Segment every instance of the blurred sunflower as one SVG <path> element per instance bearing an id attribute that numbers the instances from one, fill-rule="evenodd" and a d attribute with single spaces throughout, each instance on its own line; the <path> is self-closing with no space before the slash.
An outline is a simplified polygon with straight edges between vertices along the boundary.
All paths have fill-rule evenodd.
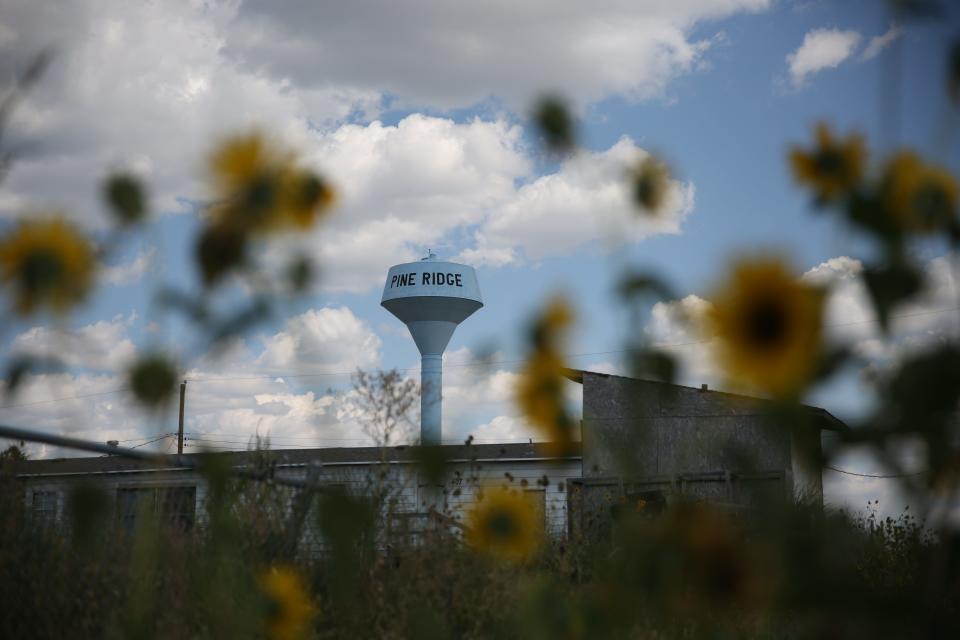
<path id="1" fill-rule="evenodd" d="M 292 640 L 305 637 L 312 619 L 316 613 L 316 609 L 305 586 L 297 572 L 289 567 L 280 566 L 271 568 L 260 576 L 260 587 L 269 602 L 270 610 L 266 624 L 268 636 L 275 640 Z"/>
<path id="2" fill-rule="evenodd" d="M 329 184 L 323 179 L 308 171 L 289 171 L 282 179 L 280 194 L 280 217 L 287 224 L 300 229 L 306 229 L 311 227 L 320 213 L 328 210 L 335 201 L 335 195 Z"/>
<path id="3" fill-rule="evenodd" d="M 0 282 L 13 286 L 14 307 L 17 313 L 25 315 L 45 306 L 57 313 L 65 312 L 83 300 L 92 286 L 95 263 L 95 253 L 91 244 L 79 231 L 60 217 L 47 220 L 35 221 L 22 220 L 0 243 Z"/>
<path id="4" fill-rule="evenodd" d="M 767 551 L 760 544 L 747 545 L 744 541 L 744 534 L 734 523 L 729 515 L 705 504 L 682 504 L 667 512 L 662 518 L 644 523 L 636 534 L 650 551 L 658 554 L 656 559 L 670 588 L 664 595 L 672 600 L 671 604 L 681 609 L 700 611 L 715 609 L 726 611 L 733 605 L 738 609 L 763 607 L 767 603 L 775 586 L 775 565 L 765 556 Z"/>
<path id="5" fill-rule="evenodd" d="M 562 455 L 570 449 L 573 443 L 573 421 L 567 414 L 563 393 L 565 364 L 561 355 L 561 349 L 566 331 L 573 320 L 573 312 L 563 298 L 554 298 L 533 324 L 530 339 L 533 347 L 521 371 L 515 392 L 516 404 L 525 417 L 548 438 L 548 446 L 555 448 L 555 453 Z"/>
<path id="6" fill-rule="evenodd" d="M 135 399 L 146 408 L 153 410 L 162 409 L 172 397 L 175 391 L 178 371 L 176 365 L 166 356 L 160 353 L 153 353 L 139 357 L 130 367 L 127 374 L 129 387 Z"/>
<path id="7" fill-rule="evenodd" d="M 635 202 L 646 212 L 652 214 L 658 213 L 664 203 L 669 186 L 670 174 L 669 170 L 665 164 L 653 156 L 648 156 L 637 164 L 632 173 L 633 194 Z"/>
<path id="8" fill-rule="evenodd" d="M 866 151 L 863 137 L 852 135 L 843 140 L 835 139 L 826 124 L 821 123 L 816 126 L 816 147 L 808 150 L 795 147 L 790 151 L 790 161 L 795 179 L 801 184 L 809 186 L 820 200 L 829 201 L 853 190 L 859 183 L 863 176 L 866 162 Z"/>
<path id="9" fill-rule="evenodd" d="M 265 232 L 294 228 L 300 229 L 309 228 L 322 213 L 329 209 L 334 200 L 334 192 L 325 181 L 310 171 L 297 167 L 295 154 L 272 144 L 259 131 L 228 139 L 211 154 L 209 167 L 218 204 L 212 210 L 215 226 L 231 226 L 246 232 Z"/>
<path id="10" fill-rule="evenodd" d="M 773 259 L 759 259 L 735 264 L 731 278 L 715 297 L 706 321 L 717 341 L 717 355 L 725 371 L 735 382 L 764 390 L 778 397 L 789 397 L 801 392 L 812 376 L 819 354 L 822 324 L 823 295 L 820 290 L 795 280 L 780 261 Z"/>
<path id="11" fill-rule="evenodd" d="M 923 233 L 929 233 L 943 229 L 955 221 L 957 212 L 958 186 L 952 175 L 944 168 L 926 163 L 913 151 L 901 151 L 892 158 L 885 169 L 882 184 L 882 194 L 884 205 L 898 224 L 908 230 Z"/>
<path id="12" fill-rule="evenodd" d="M 515 562 L 523 562 L 529 559 L 539 548 L 544 535 L 543 528 L 531 503 L 519 492 L 500 487 L 486 490 L 468 513 L 466 523 L 466 539 L 469 545 L 477 551 Z"/>

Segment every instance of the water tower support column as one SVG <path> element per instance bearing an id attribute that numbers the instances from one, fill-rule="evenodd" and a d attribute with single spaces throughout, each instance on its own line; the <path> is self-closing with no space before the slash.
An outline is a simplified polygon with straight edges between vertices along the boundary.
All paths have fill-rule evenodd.
<path id="1" fill-rule="evenodd" d="M 441 445 L 442 403 L 442 354 L 423 354 L 421 361 L 421 432 L 420 437 L 422 445 Z"/>

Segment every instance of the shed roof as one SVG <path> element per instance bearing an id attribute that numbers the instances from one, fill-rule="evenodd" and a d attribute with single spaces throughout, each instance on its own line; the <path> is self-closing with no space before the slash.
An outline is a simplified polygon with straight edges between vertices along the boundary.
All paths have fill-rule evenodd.
<path id="1" fill-rule="evenodd" d="M 389 463 L 409 463 L 415 460 L 415 448 L 408 446 L 388 447 L 351 447 L 271 450 L 263 452 L 247 451 L 182 454 L 183 459 L 197 461 L 204 455 L 224 456 L 232 466 L 243 466 L 252 463 L 257 455 L 268 454 L 273 463 L 279 466 L 300 466 L 315 462 L 339 465 Z M 157 461 L 139 461 L 117 456 L 83 457 L 30 460 L 13 464 L 13 472 L 20 477 L 72 474 L 129 472 L 178 468 L 178 455 L 158 456 Z M 546 443 L 504 443 L 498 444 L 442 445 L 443 457 L 449 462 L 479 462 L 553 460 L 581 460 L 579 442 L 573 455 L 559 458 L 550 454 Z"/>
<path id="2" fill-rule="evenodd" d="M 651 385 L 662 385 L 666 387 L 679 388 L 726 397 L 732 400 L 745 400 L 755 402 L 774 404 L 773 400 L 713 390 L 704 387 L 698 388 L 659 381 L 628 377 L 577 369 L 564 369 L 564 376 L 570 380 L 579 384 L 583 384 L 585 376 L 600 378 L 614 378 Z M 820 429 L 832 431 L 844 431 L 850 428 L 843 422 L 824 408 L 807 405 L 800 405 L 815 418 Z"/>

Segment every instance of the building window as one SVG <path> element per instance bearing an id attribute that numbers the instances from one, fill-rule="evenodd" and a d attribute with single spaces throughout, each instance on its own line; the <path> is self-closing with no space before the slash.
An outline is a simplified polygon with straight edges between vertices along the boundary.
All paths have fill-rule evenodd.
<path id="1" fill-rule="evenodd" d="M 125 487 L 117 489 L 117 513 L 119 521 L 128 532 L 132 532 L 136 525 L 137 515 L 144 513 L 157 514 L 164 523 L 180 531 L 190 531 L 195 523 L 196 511 L 196 486 L 165 486 L 163 487 Z"/>
<path id="2" fill-rule="evenodd" d="M 41 526 L 49 526 L 55 524 L 57 519 L 58 500 L 59 496 L 57 491 L 33 491 L 31 509 L 31 518 L 33 522 Z"/>

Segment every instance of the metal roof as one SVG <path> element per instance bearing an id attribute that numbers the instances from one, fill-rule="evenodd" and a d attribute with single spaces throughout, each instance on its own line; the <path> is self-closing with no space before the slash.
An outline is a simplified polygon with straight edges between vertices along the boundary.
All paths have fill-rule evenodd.
<path id="1" fill-rule="evenodd" d="M 681 388 L 703 393 L 725 396 L 731 399 L 746 400 L 763 403 L 774 404 L 773 400 L 713 390 L 705 387 L 692 387 L 659 381 L 643 379 L 604 373 L 594 372 L 579 369 L 565 368 L 563 374 L 567 379 L 582 385 L 585 375 L 600 378 L 617 378 L 652 385 L 663 385 L 676 388 Z M 825 409 L 808 405 L 800 405 L 820 421 L 821 429 L 833 431 L 845 431 L 849 429 L 848 425 Z"/>
<path id="2" fill-rule="evenodd" d="M 182 459 L 199 462 L 203 455 L 213 455 L 227 459 L 232 466 L 243 466 L 252 463 L 256 456 L 267 455 L 272 463 L 278 466 L 299 466 L 314 463 L 344 465 L 354 464 L 361 465 L 383 463 L 410 463 L 415 461 L 415 446 L 394 446 L 384 448 L 372 447 L 289 449 L 254 451 L 219 452 L 212 454 L 194 453 L 181 455 Z M 105 473 L 181 469 L 188 468 L 175 466 L 178 455 L 159 456 L 157 461 L 143 461 L 114 456 L 84 457 L 30 460 L 13 464 L 12 471 L 18 476 L 26 477 L 64 474 Z M 498 444 L 442 445 L 443 457 L 449 462 L 480 462 L 552 460 L 581 460 L 579 442 L 573 456 L 559 457 L 550 454 L 549 443 L 504 443 Z"/>

